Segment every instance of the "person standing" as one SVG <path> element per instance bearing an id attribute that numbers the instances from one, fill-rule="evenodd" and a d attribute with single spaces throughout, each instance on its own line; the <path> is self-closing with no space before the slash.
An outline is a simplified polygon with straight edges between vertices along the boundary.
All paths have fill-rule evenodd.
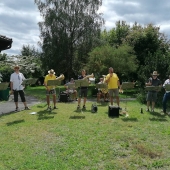
<path id="1" fill-rule="evenodd" d="M 165 89 L 165 94 L 164 94 L 162 103 L 163 105 L 163 113 L 166 114 L 167 114 L 166 110 L 167 112 L 167 101 L 170 100 L 170 91 L 166 89 L 165 85 L 168 84 L 170 85 L 170 74 L 169 77 L 164 83 L 163 86 Z"/>
<path id="2" fill-rule="evenodd" d="M 57 109 L 56 104 L 56 93 L 55 86 L 47 86 L 48 80 L 56 80 L 56 78 L 55 73 L 53 69 L 52 69 L 48 71 L 48 75 L 45 76 L 44 85 L 46 88 L 46 99 L 48 107 L 47 106 L 47 111 L 50 111 L 51 110 L 50 101 L 50 93 L 53 97 L 53 105 L 54 105 L 53 109 Z"/>
<path id="3" fill-rule="evenodd" d="M 86 102 L 87 98 L 88 88 L 87 86 L 82 86 L 79 88 L 79 92 L 78 103 L 77 110 L 80 109 L 81 98 L 84 97 L 83 108 L 84 109 L 86 109 Z M 84 79 L 86 76 L 86 71 L 84 70 L 83 69 L 80 76 L 78 76 L 78 79 Z"/>
<path id="4" fill-rule="evenodd" d="M 155 104 L 157 97 L 157 91 L 153 90 L 152 91 L 148 91 L 146 99 L 147 103 L 147 107 L 146 111 L 150 111 L 149 108 L 151 103 L 152 103 L 151 110 L 153 113 L 154 111 Z M 149 86 L 161 86 L 161 82 L 158 78 L 157 76 L 160 75 L 156 72 L 158 71 L 153 71 L 152 77 L 149 78 L 147 83 L 144 85 Z"/>
<path id="5" fill-rule="evenodd" d="M 120 102 L 119 97 L 119 92 L 118 87 L 119 89 L 120 85 L 119 79 L 116 73 L 114 73 L 114 70 L 111 66 L 109 69 L 109 74 L 107 74 L 105 82 L 108 84 L 108 93 L 109 91 L 110 101 L 111 105 L 113 105 L 113 97 L 116 97 L 116 102 L 118 107 L 121 107 L 119 106 Z"/>
<path id="6" fill-rule="evenodd" d="M 23 74 L 19 71 L 20 67 L 17 65 L 15 66 L 14 67 L 14 73 L 11 74 L 10 78 L 10 82 L 11 94 L 15 95 L 14 96 L 14 100 L 16 108 L 15 111 L 17 111 L 15 112 L 20 111 L 18 105 L 18 93 L 20 96 L 21 100 L 23 103 L 25 107 L 25 110 L 30 110 L 30 109 L 27 105 L 24 92 L 24 86 L 22 84 L 23 80 L 25 80 L 25 78 Z"/>

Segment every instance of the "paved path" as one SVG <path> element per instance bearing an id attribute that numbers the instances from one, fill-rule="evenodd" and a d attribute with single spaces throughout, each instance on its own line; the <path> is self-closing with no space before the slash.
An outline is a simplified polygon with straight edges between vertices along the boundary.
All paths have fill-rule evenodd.
<path id="1" fill-rule="evenodd" d="M 9 99 L 9 101 L 1 101 L 0 104 L 0 114 L 10 113 L 14 111 L 15 109 L 15 104 L 13 99 L 13 95 L 11 95 Z M 39 103 L 38 99 L 37 99 L 34 97 L 30 96 L 26 96 L 27 105 L 29 106 L 29 107 Z M 24 108 L 24 104 L 20 101 L 20 96 L 19 99 L 18 105 L 21 110 L 25 109 Z"/>
<path id="2" fill-rule="evenodd" d="M 9 101 L 1 101 L 0 104 L 0 114 L 4 114 L 14 112 L 15 108 L 15 104 L 13 100 L 13 95 L 11 95 L 9 99 Z M 41 102 L 36 98 L 32 96 L 26 96 L 27 105 L 29 106 L 29 107 L 39 103 Z M 24 110 L 24 106 L 22 102 L 20 100 L 20 96 L 19 99 L 18 105 L 21 110 Z M 120 99 L 120 101 L 124 101 L 137 100 L 134 98 L 123 98 L 125 99 Z M 95 102 L 96 102 L 96 98 L 92 98 L 94 99 L 89 99 L 86 101 Z M 75 102 L 74 102 L 72 103 L 77 103 Z M 103 101 L 102 99 L 101 101 Z M 45 100 L 44 102 L 46 102 Z M 108 101 L 107 103 L 109 103 Z"/>

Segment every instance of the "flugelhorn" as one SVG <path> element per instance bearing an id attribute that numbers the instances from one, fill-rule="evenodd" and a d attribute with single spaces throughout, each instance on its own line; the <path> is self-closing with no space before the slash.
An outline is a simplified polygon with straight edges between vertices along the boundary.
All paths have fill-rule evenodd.
<path id="1" fill-rule="evenodd" d="M 60 76 L 55 79 L 58 80 L 60 80 L 58 81 L 64 80 L 65 77 L 62 73 Z"/>
<path id="2" fill-rule="evenodd" d="M 94 78 L 94 74 L 93 73 L 90 75 L 88 75 L 83 78 L 84 79 L 90 78 Z"/>

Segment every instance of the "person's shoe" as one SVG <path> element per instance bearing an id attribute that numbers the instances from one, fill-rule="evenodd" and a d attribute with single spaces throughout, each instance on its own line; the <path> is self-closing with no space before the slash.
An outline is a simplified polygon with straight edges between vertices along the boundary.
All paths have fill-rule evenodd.
<path id="1" fill-rule="evenodd" d="M 25 107 L 25 110 L 32 110 L 28 107 Z"/>
<path id="2" fill-rule="evenodd" d="M 149 112 L 149 109 L 146 109 L 146 112 Z"/>
<path id="3" fill-rule="evenodd" d="M 152 112 L 154 112 L 154 109 L 152 109 Z"/>
<path id="4" fill-rule="evenodd" d="M 47 111 L 51 111 L 51 107 L 49 107 L 48 106 Z"/>
<path id="5" fill-rule="evenodd" d="M 58 109 L 55 105 L 53 109 Z"/>
<path id="6" fill-rule="evenodd" d="M 83 109 L 86 109 L 86 107 L 87 106 L 83 105 Z"/>
<path id="7" fill-rule="evenodd" d="M 77 110 L 81 109 L 80 108 L 79 104 L 77 107 Z"/>
<path id="8" fill-rule="evenodd" d="M 17 108 L 16 106 L 15 112 L 19 112 L 20 111 L 18 106 Z"/>

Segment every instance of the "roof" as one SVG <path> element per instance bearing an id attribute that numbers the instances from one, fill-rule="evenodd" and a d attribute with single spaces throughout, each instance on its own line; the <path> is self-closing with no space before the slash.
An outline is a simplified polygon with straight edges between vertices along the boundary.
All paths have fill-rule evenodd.
<path id="1" fill-rule="evenodd" d="M 13 43 L 12 39 L 2 35 L 0 35 L 0 52 L 3 50 L 10 49 L 12 45 L 12 41 Z"/>

